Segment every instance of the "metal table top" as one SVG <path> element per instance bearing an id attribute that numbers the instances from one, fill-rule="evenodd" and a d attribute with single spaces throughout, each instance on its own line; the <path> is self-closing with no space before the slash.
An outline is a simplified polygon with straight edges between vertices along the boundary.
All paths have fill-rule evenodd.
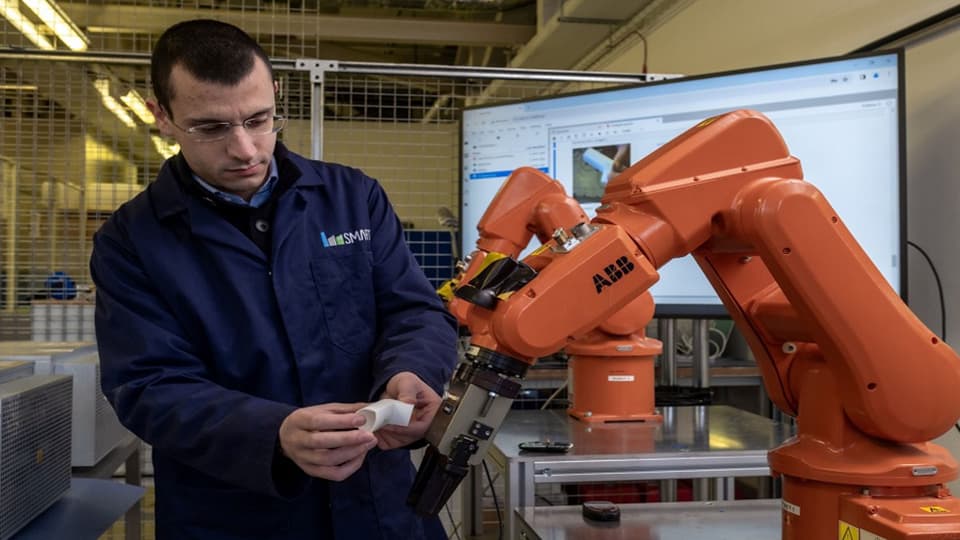
<path id="1" fill-rule="evenodd" d="M 564 410 L 515 410 L 510 412 L 495 439 L 494 447 L 506 460 L 533 461 L 571 461 L 602 458 L 621 455 L 655 454 L 659 456 L 696 456 L 754 452 L 765 456 L 767 451 L 781 443 L 789 434 L 787 427 L 767 418 L 732 407 L 720 405 L 661 408 L 664 423 L 625 422 L 619 423 L 585 423 L 568 416 Z M 569 441 L 575 445 L 565 454 L 534 453 L 518 450 L 519 443 L 533 440 Z"/>
<path id="2" fill-rule="evenodd" d="M 790 426 L 729 406 L 662 407 L 663 422 L 586 423 L 568 416 L 565 411 L 513 410 L 507 416 L 488 453 L 489 461 L 504 473 L 504 507 L 534 507 L 537 484 L 611 482 L 690 479 L 723 479 L 717 484 L 718 498 L 733 498 L 732 478 L 769 475 L 767 453 L 792 434 Z M 571 441 L 574 447 L 564 455 L 519 451 L 518 443 L 533 440 Z M 464 490 L 470 527 L 480 520 L 474 516 L 479 496 L 475 488 Z M 509 513 L 504 517 L 506 537 L 512 538 L 517 530 L 513 513 Z"/>
<path id="3" fill-rule="evenodd" d="M 601 523 L 584 520 L 579 506 L 529 507 L 518 509 L 516 513 L 519 524 L 519 537 L 528 540 L 575 540 L 580 539 L 603 540 L 624 539 L 637 540 L 768 540 L 781 537 L 781 521 L 780 500 L 767 500 L 630 504 L 620 505 L 621 519 L 619 523 Z"/>
<path id="4" fill-rule="evenodd" d="M 93 342 L 80 341 L 62 342 L 20 341 L 0 341 L 0 358 L 9 359 L 28 359 L 32 360 L 38 357 L 43 358 L 48 358 L 55 354 L 60 354 L 70 352 L 82 347 L 93 345 Z"/>

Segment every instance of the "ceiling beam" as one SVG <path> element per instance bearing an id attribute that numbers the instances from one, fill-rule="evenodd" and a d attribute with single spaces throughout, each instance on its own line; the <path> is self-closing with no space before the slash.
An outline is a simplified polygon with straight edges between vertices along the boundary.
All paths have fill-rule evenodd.
<path id="1" fill-rule="evenodd" d="M 536 29 L 534 25 L 489 22 L 472 22 L 390 17 L 382 18 L 263 12 L 150 7 L 126 5 L 101 5 L 71 2 L 58 3 L 74 22 L 82 28 L 104 28 L 119 32 L 150 33 L 158 34 L 175 23 L 194 18 L 213 18 L 236 25 L 253 34 L 264 33 L 293 36 L 306 41 L 329 41 L 407 43 L 443 45 L 510 46 L 521 45 L 533 37 Z"/>

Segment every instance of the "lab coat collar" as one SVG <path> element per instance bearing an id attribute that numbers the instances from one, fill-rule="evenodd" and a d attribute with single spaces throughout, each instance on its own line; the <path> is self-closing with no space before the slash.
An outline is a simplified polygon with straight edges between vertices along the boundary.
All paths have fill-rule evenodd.
<path id="1" fill-rule="evenodd" d="M 148 188 L 154 211 L 159 220 L 165 220 L 188 209 L 188 198 L 192 197 L 177 178 L 182 178 L 191 181 L 193 173 L 182 154 L 182 152 L 164 162 L 156 181 L 151 184 Z M 311 174 L 304 174 L 305 169 L 311 168 L 310 162 L 287 149 L 282 143 L 278 141 L 274 153 L 274 158 L 277 162 L 279 174 L 281 178 L 292 176 L 295 182 L 292 188 L 321 186 L 324 182 L 317 170 L 311 171 Z"/>

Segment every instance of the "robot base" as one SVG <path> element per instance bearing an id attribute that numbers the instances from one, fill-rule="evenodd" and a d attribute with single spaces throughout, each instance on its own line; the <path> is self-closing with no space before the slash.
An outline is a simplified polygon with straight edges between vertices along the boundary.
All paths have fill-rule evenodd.
<path id="1" fill-rule="evenodd" d="M 572 390 L 571 405 L 568 414 L 586 423 L 636 421 L 662 423 L 662 417 L 655 408 L 654 371 L 654 356 L 588 356 L 567 349 L 571 352 Z"/>
<path id="2" fill-rule="evenodd" d="M 864 488 L 856 486 L 831 484 L 789 477 L 784 477 L 782 521 L 782 540 L 801 540 L 835 538 L 844 540 L 960 540 L 960 502 L 941 486 L 927 486 L 916 488 Z"/>

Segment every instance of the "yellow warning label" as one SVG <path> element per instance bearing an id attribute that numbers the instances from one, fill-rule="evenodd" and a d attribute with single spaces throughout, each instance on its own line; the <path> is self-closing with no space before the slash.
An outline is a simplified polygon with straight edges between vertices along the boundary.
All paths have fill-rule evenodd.
<path id="1" fill-rule="evenodd" d="M 840 520 L 839 523 L 839 540 L 860 540 L 860 529 L 850 524 Z"/>
<path id="2" fill-rule="evenodd" d="M 885 538 L 840 520 L 839 523 L 839 540 L 886 540 Z"/>
<path id="3" fill-rule="evenodd" d="M 950 510 L 940 506 L 921 506 L 920 509 L 925 512 L 932 513 L 950 513 Z"/>

